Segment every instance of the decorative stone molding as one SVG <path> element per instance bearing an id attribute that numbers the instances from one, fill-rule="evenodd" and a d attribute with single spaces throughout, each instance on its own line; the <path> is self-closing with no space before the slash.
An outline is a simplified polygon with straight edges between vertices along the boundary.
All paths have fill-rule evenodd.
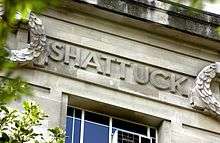
<path id="1" fill-rule="evenodd" d="M 75 1 L 90 4 L 96 6 L 97 8 L 107 10 L 112 12 L 130 17 L 136 19 L 148 22 L 151 22 L 163 25 L 164 26 L 168 26 L 184 32 L 192 34 L 217 40 L 219 41 L 220 37 L 216 31 L 216 29 L 219 25 L 220 19 L 217 14 L 210 13 L 196 9 L 193 9 L 183 5 L 173 2 L 169 0 L 113 0 L 115 1 L 109 0 L 73 0 Z"/>
<path id="2" fill-rule="evenodd" d="M 28 30 L 30 37 L 30 42 L 26 48 L 20 49 L 13 49 L 13 47 L 6 47 L 9 53 L 9 57 L 8 58 L 12 61 L 20 63 L 31 61 L 35 58 L 39 57 L 46 49 L 46 36 L 44 28 L 42 24 L 42 22 L 34 13 L 30 13 L 29 15 L 28 24 Z M 4 14 L 4 10 L 2 6 L 0 4 L 0 15 L 1 19 Z M 17 13 L 16 18 L 18 20 L 20 20 L 20 13 Z"/>
<path id="3" fill-rule="evenodd" d="M 195 85 L 194 86 L 191 90 L 189 95 L 191 104 L 194 109 L 202 111 L 207 111 L 213 115 L 216 116 L 220 116 L 220 103 L 213 94 L 210 88 L 212 79 L 215 78 L 217 73 L 220 73 L 220 63 L 214 63 L 216 64 L 211 64 L 205 67 L 198 75 L 195 81 Z"/>

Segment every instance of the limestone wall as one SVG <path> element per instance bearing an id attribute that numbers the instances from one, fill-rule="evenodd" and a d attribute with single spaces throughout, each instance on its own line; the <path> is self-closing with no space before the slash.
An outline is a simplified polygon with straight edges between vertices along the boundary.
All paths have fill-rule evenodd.
<path id="1" fill-rule="evenodd" d="M 159 35 L 152 32 L 123 24 L 125 22 L 132 19 L 120 16 L 120 22 L 113 21 L 110 17 L 103 18 L 88 14 L 78 8 L 70 10 L 61 9 L 52 9 L 40 16 L 43 21 L 48 39 L 48 55 L 44 55 L 32 65 L 28 65 L 19 72 L 33 87 L 36 95 L 35 100 L 41 104 L 43 108 L 49 115 L 48 126 L 58 125 L 65 127 L 66 106 L 69 104 L 75 106 L 131 120 L 158 127 L 158 143 L 215 143 L 220 142 L 220 126 L 219 121 L 203 113 L 197 112 L 190 106 L 188 96 L 194 80 L 200 70 L 211 63 L 219 60 L 219 54 L 208 48 L 201 47 L 182 41 L 172 38 Z M 27 39 L 27 34 L 25 30 L 19 30 L 17 37 L 20 41 L 21 47 Z M 217 77 L 212 86 L 212 90 L 217 98 L 219 98 L 219 80 Z M 152 24 L 146 22 L 146 26 L 153 28 L 157 28 L 157 26 L 149 26 Z M 133 20 L 137 25 L 142 23 L 137 20 Z"/>

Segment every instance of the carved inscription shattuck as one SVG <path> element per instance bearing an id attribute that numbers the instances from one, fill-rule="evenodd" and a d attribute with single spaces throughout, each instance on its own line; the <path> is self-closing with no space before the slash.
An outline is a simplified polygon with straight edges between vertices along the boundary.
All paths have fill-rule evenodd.
<path id="1" fill-rule="evenodd" d="M 188 92 L 184 86 L 188 79 L 182 76 L 177 76 L 176 74 L 152 68 L 147 67 L 143 65 L 132 62 L 118 58 L 108 55 L 100 53 L 94 51 L 73 46 L 56 42 L 50 42 L 49 47 L 49 53 L 47 59 L 45 60 L 45 64 L 52 64 L 49 62 L 60 62 L 70 68 L 82 69 L 90 71 L 91 70 L 96 73 L 101 75 L 110 77 L 115 78 L 129 82 L 133 82 L 142 86 L 152 86 L 159 90 L 163 90 L 168 91 L 172 93 L 186 96 Z"/>

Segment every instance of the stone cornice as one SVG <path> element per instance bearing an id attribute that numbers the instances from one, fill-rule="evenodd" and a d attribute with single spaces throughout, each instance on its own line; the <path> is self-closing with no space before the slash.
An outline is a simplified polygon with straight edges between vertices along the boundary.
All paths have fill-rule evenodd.
<path id="1" fill-rule="evenodd" d="M 148 21 L 156 23 L 163 25 L 167 27 L 174 28 L 183 32 L 189 33 L 219 41 L 220 37 L 217 34 L 216 29 L 220 24 L 220 16 L 218 15 L 194 9 L 178 4 L 165 0 L 113 0 L 115 1 L 109 0 L 74 0 L 80 2 L 91 4 L 99 8 L 116 13 L 130 17 L 136 19 L 144 21 Z"/>

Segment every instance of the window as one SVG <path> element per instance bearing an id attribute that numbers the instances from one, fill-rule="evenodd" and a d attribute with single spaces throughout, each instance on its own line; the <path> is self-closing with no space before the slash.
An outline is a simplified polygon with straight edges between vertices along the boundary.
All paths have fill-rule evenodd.
<path id="1" fill-rule="evenodd" d="M 80 139 L 81 123 L 81 110 L 76 109 L 69 107 L 68 107 L 67 111 L 66 126 L 67 124 L 66 129 L 66 143 L 80 143 Z"/>
<path id="2" fill-rule="evenodd" d="M 118 143 L 139 143 L 139 136 L 134 134 L 122 131 L 118 131 Z"/>
<path id="3" fill-rule="evenodd" d="M 147 131 L 148 127 L 132 123 L 124 121 L 118 119 L 114 119 L 113 118 L 112 123 L 113 128 L 126 130 L 129 131 L 137 133 L 144 135 L 147 135 Z"/>
<path id="4" fill-rule="evenodd" d="M 104 116 L 99 115 L 94 113 L 89 112 L 85 112 L 84 132 L 84 143 L 98 143 L 96 142 L 103 143 L 108 143 L 109 141 L 109 118 Z"/>
<path id="5" fill-rule="evenodd" d="M 75 108 L 69 106 L 67 110 L 66 129 L 66 143 L 156 143 L 157 135 L 157 130 L 154 128 L 123 120 L 108 116 L 95 113 L 88 111 L 82 110 Z"/>

